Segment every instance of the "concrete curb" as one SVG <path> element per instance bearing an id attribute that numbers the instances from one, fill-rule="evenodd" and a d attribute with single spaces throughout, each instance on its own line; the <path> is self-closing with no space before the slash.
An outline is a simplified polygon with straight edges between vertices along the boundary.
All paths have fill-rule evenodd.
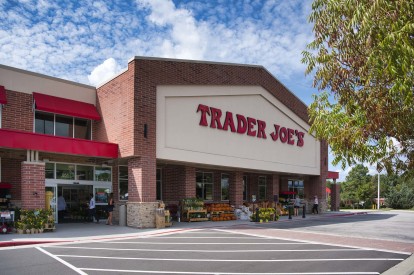
<path id="1" fill-rule="evenodd" d="M 411 256 L 402 262 L 386 271 L 381 274 L 384 275 L 397 275 L 395 274 L 402 275 L 413 275 L 414 273 L 414 254 L 411 255 Z"/>

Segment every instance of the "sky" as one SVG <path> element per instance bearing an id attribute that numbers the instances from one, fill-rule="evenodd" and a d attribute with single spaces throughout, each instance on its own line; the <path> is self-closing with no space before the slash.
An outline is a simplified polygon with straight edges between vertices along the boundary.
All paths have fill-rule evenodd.
<path id="1" fill-rule="evenodd" d="M 305 76 L 305 65 L 301 63 L 302 52 L 313 39 L 312 26 L 307 20 L 311 10 L 311 0 L 137 0 L 84 0 L 80 1 L 66 0 L 0 0 L 0 64 L 14 67 L 94 86 L 98 85 L 127 67 L 128 61 L 135 56 L 145 56 L 247 64 L 263 66 L 301 100 L 308 106 L 312 101 L 312 95 L 319 92 L 312 87 L 312 75 Z M 340 181 L 344 180 L 350 168 L 343 170 L 338 166 L 330 164 L 328 170 L 340 172 Z M 369 167 L 371 173 L 376 174 L 374 167 Z"/>

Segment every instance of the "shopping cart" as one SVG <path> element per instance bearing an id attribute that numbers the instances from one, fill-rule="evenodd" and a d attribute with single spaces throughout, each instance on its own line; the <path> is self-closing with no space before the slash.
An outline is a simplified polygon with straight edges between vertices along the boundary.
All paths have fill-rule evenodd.
<path id="1" fill-rule="evenodd" d="M 15 211 L 6 210 L 2 210 L 1 212 L 0 210 L 0 224 L 1 222 L 0 229 L 0 233 L 4 233 L 3 234 L 9 233 L 13 231 L 14 223 L 14 219 Z"/>

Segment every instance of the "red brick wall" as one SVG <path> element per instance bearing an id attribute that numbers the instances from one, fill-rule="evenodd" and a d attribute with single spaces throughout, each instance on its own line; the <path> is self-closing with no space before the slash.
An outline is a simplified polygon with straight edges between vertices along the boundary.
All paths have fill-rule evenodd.
<path id="1" fill-rule="evenodd" d="M 267 197 L 269 201 L 274 201 L 274 195 L 279 195 L 279 176 L 278 174 L 274 174 L 272 175 L 267 177 L 268 180 Z"/>
<path id="2" fill-rule="evenodd" d="M 156 164 L 155 159 L 151 159 L 147 157 L 139 157 L 135 158 L 128 159 L 128 202 L 152 202 L 156 200 L 156 176 L 155 172 L 156 168 Z"/>
<path id="3" fill-rule="evenodd" d="M 12 197 L 11 200 L 14 203 L 21 200 L 21 162 L 26 159 L 23 157 L 25 153 L 24 151 L 7 151 L 5 152 L 0 152 L 1 164 L 1 181 L 12 185 L 10 192 Z"/>
<path id="4" fill-rule="evenodd" d="M 177 165 L 168 165 L 162 167 L 163 178 L 162 179 L 163 197 L 163 201 L 167 204 L 174 204 L 178 205 L 179 201 L 185 198 L 195 197 L 195 174 L 196 172 L 194 167 L 185 166 Z"/>
<path id="5" fill-rule="evenodd" d="M 6 90 L 7 102 L 3 107 L 2 114 L 2 129 L 12 129 L 30 132 L 33 132 L 33 113 L 32 109 L 33 103 L 32 95 L 29 94 Z"/>
<path id="6" fill-rule="evenodd" d="M 230 179 L 229 190 L 230 204 L 235 206 L 238 207 L 243 204 L 243 172 L 241 171 L 237 171 L 233 173 L 232 172 Z"/>
<path id="7" fill-rule="evenodd" d="M 330 185 L 331 193 L 331 202 L 330 209 L 333 211 L 339 211 L 340 209 L 340 184 L 336 184 L 336 183 Z"/>
<path id="8" fill-rule="evenodd" d="M 22 189 L 21 187 L 22 208 L 25 209 L 45 209 L 45 164 L 43 163 L 23 162 L 21 165 L 21 183 Z"/>
<path id="9" fill-rule="evenodd" d="M 119 146 L 120 157 L 126 157 L 134 155 L 134 121 L 135 117 L 134 102 L 134 76 L 133 63 L 129 70 L 123 73 L 106 84 L 97 89 L 97 109 L 102 116 L 102 120 L 95 123 L 94 134 L 93 133 L 94 139 L 99 141 L 117 143 Z"/>

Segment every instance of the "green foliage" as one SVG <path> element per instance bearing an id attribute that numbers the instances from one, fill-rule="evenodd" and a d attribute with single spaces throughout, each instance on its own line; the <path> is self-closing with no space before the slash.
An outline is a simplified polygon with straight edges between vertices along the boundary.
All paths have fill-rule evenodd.
<path id="1" fill-rule="evenodd" d="M 413 19 L 414 9 L 414 2 L 405 0 L 370 0 L 348 1 L 315 0 L 312 6 L 313 10 L 309 19 L 314 25 L 315 40 L 308 45 L 308 50 L 303 52 L 302 62 L 307 64 L 306 74 L 314 73 L 314 87 L 324 92 L 314 96 L 314 101 L 309 108 L 310 120 L 312 124 L 310 131 L 315 133 L 318 138 L 325 139 L 329 144 L 335 157 L 333 161 L 334 164 L 342 163 L 343 167 L 360 162 L 377 163 L 379 170 L 386 169 L 388 173 L 399 172 L 414 173 L 414 23 Z"/>
<path id="2" fill-rule="evenodd" d="M 386 199 L 386 203 L 389 207 L 393 208 L 402 209 L 409 209 L 414 208 L 414 188 L 410 187 L 407 183 L 403 183 L 403 184 L 398 187 L 400 188 L 393 188 L 388 194 Z"/>
<path id="3" fill-rule="evenodd" d="M 48 223 L 54 223 L 53 215 L 53 211 L 50 209 L 47 210 L 43 209 L 35 209 L 33 210 L 21 210 L 20 213 L 20 219 L 18 222 L 18 226 L 22 229 L 40 229 L 44 228 L 45 224 Z"/>

